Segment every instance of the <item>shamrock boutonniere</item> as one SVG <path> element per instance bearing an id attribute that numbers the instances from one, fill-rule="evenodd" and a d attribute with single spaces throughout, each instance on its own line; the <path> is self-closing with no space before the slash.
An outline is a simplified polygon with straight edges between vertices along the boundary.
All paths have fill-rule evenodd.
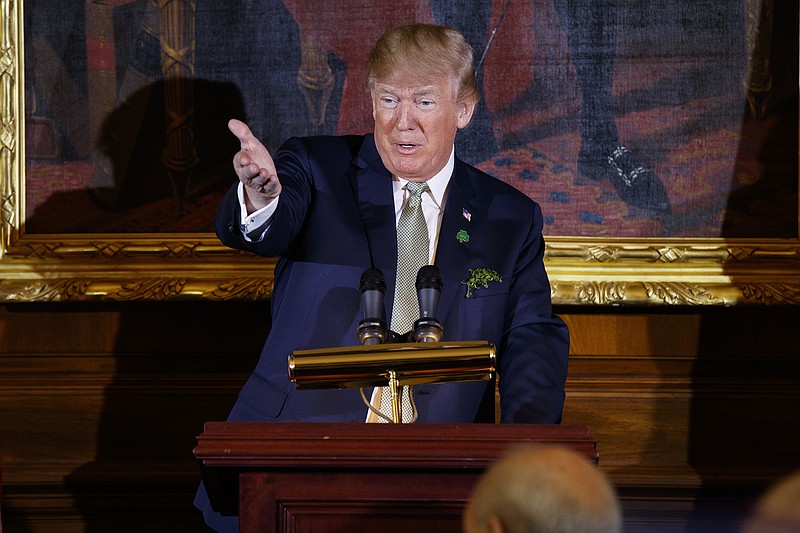
<path id="1" fill-rule="evenodd" d="M 482 287 L 486 289 L 489 285 L 489 282 L 495 282 L 502 283 L 502 276 L 497 272 L 495 270 L 483 268 L 478 268 L 474 269 L 469 269 L 467 280 L 460 282 L 467 286 L 466 293 L 466 298 L 470 298 L 472 295 L 472 291 Z"/>

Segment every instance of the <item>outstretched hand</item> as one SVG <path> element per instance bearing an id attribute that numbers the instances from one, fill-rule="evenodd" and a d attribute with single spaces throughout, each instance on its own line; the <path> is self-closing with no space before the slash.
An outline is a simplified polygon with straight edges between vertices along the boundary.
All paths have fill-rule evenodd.
<path id="1" fill-rule="evenodd" d="M 281 186 L 272 157 L 266 148 L 252 133 L 246 123 L 236 119 L 231 119 L 228 123 L 229 130 L 237 137 L 240 143 L 240 151 L 236 153 L 233 159 L 233 165 L 237 176 L 244 186 L 245 196 L 248 212 L 252 212 L 265 206 L 280 194 Z"/>

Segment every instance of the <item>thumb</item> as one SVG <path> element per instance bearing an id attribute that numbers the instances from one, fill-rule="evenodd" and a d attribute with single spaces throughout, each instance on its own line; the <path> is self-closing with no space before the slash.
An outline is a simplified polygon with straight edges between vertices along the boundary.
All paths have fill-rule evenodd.
<path id="1" fill-rule="evenodd" d="M 253 135 L 249 127 L 243 122 L 237 119 L 231 119 L 228 123 L 228 128 L 237 138 L 240 142 L 241 146 L 243 149 L 247 147 L 253 139 Z"/>

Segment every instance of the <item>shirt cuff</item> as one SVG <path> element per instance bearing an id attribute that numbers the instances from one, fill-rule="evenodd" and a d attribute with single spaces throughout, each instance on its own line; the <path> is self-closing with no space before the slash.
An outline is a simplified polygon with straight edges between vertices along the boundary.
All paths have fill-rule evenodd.
<path id="1" fill-rule="evenodd" d="M 248 214 L 244 197 L 244 185 L 239 182 L 237 193 L 240 206 L 241 217 L 240 218 L 241 222 L 240 229 L 246 241 L 257 242 L 263 238 L 270 225 L 272 217 L 277 209 L 278 201 L 279 197 L 274 198 L 270 203 L 263 207 L 252 213 Z"/>

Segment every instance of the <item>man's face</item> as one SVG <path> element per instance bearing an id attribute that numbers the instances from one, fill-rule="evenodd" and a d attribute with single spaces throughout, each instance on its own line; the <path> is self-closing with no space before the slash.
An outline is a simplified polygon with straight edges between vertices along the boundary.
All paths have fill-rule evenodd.
<path id="1" fill-rule="evenodd" d="M 444 167 L 450 155 L 457 130 L 466 126 L 470 122 L 475 102 L 455 102 L 454 85 L 449 77 L 444 76 L 433 83 L 423 85 L 405 78 L 384 82 L 376 82 L 371 92 L 375 125 L 375 140 L 378 151 L 384 164 L 392 174 L 416 182 L 428 180 Z"/>

